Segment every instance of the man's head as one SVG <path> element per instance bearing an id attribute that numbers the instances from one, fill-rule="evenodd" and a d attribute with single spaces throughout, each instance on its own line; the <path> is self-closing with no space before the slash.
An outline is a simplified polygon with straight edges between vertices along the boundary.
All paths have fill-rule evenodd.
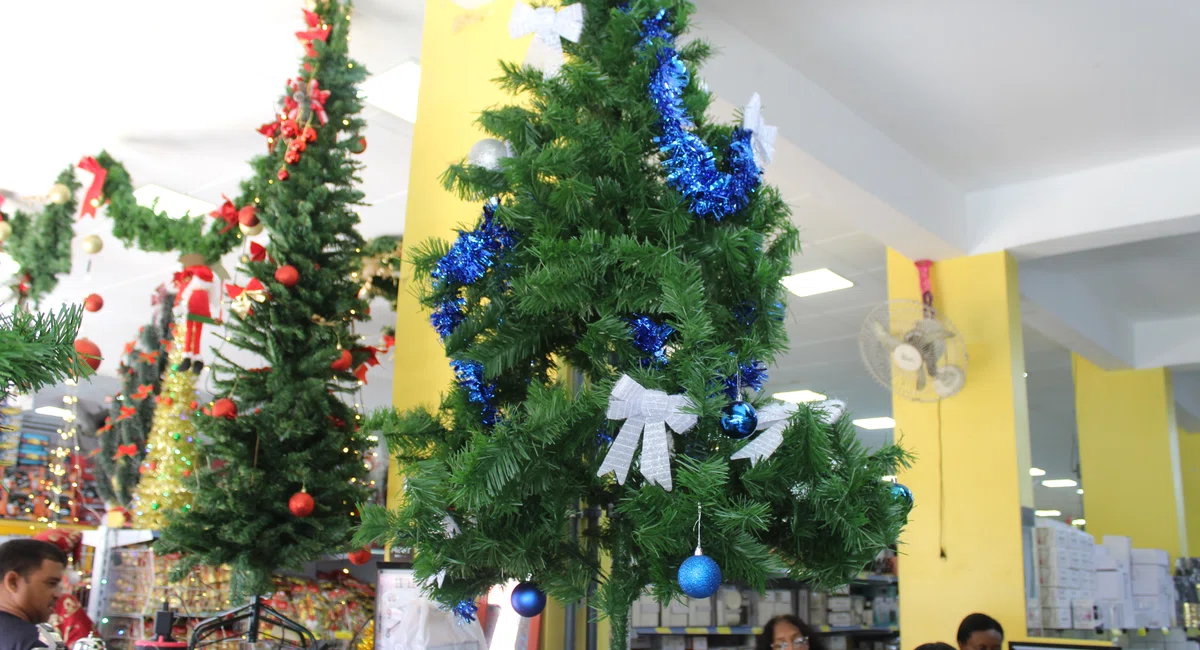
<path id="1" fill-rule="evenodd" d="M 54 606 L 60 594 L 60 589 L 67 560 L 66 554 L 54 544 L 28 539 L 19 539 L 0 544 L 0 610 L 23 618 L 34 624 L 49 620 L 54 611 Z"/>
<path id="2" fill-rule="evenodd" d="M 998 621 L 984 614 L 976 613 L 964 618 L 958 630 L 957 639 L 960 650 L 1001 650 L 1004 636 L 1003 629 Z"/>

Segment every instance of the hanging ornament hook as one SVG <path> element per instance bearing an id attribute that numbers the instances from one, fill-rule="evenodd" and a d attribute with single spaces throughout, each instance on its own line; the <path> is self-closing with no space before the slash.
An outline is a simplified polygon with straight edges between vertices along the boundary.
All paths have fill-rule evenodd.
<path id="1" fill-rule="evenodd" d="M 694 555 L 698 556 L 703 555 L 701 547 L 701 532 L 702 510 L 702 504 L 697 502 L 697 519 L 694 527 L 697 535 L 697 542 Z"/>

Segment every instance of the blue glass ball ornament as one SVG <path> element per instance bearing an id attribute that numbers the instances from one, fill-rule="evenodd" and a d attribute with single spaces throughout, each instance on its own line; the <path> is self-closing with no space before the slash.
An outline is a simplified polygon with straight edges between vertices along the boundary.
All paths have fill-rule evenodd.
<path id="1" fill-rule="evenodd" d="M 723 408 L 720 423 L 723 432 L 730 437 L 738 440 L 747 438 L 755 432 L 758 423 L 756 411 L 751 404 L 739 400 Z"/>
<path id="2" fill-rule="evenodd" d="M 719 565 L 711 558 L 702 554 L 698 548 L 696 554 L 686 559 L 679 567 L 677 577 L 678 582 L 683 592 L 691 598 L 708 598 L 716 593 L 722 581 L 722 574 Z"/>
<path id="3" fill-rule="evenodd" d="M 532 583 L 528 582 L 522 582 L 515 587 L 511 595 L 511 603 L 514 610 L 523 617 L 531 618 L 541 613 L 546 605 L 547 597 L 545 593 Z"/>
<path id="4" fill-rule="evenodd" d="M 912 507 L 914 500 L 913 494 L 909 488 L 904 485 L 895 482 L 890 488 L 893 499 L 898 503 L 900 503 L 908 507 Z"/>

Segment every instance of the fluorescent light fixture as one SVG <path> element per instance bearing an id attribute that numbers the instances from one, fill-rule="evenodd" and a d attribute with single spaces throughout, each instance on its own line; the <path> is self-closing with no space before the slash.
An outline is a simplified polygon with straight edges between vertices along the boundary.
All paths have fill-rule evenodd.
<path id="1" fill-rule="evenodd" d="M 1052 509 L 1046 510 L 1036 510 L 1035 515 L 1039 517 L 1057 517 L 1062 515 L 1061 511 Z"/>
<path id="2" fill-rule="evenodd" d="M 417 102 L 420 80 L 420 67 L 415 61 L 409 61 L 378 75 L 374 75 L 360 86 L 359 97 L 376 107 L 411 123 L 415 123 L 417 114 Z"/>
<path id="3" fill-rule="evenodd" d="M 877 430 L 894 428 L 896 424 L 894 419 L 890 417 L 876 417 L 874 418 L 869 418 L 853 420 L 852 423 L 858 427 L 869 430 Z"/>
<path id="4" fill-rule="evenodd" d="M 1083 495 L 1084 493 L 1084 489 L 1080 488 L 1076 490 L 1076 491 L 1078 495 Z"/>
<path id="5" fill-rule="evenodd" d="M 35 409 L 35 413 L 42 415 L 57 417 L 65 420 L 73 416 L 72 411 L 60 407 L 50 406 L 44 406 Z"/>
<path id="6" fill-rule="evenodd" d="M 1076 487 L 1078 484 L 1074 479 L 1049 479 L 1041 481 L 1043 486 L 1050 488 Z"/>
<path id="7" fill-rule="evenodd" d="M 853 287 L 853 282 L 835 273 L 827 268 L 814 270 L 785 277 L 780 281 L 791 293 L 799 297 L 805 297 Z"/>
<path id="8" fill-rule="evenodd" d="M 1044 476 L 1047 472 L 1043 469 L 1035 467 L 1031 467 L 1029 471 L 1030 476 L 1037 477 Z"/>
<path id="9" fill-rule="evenodd" d="M 782 401 L 794 403 L 806 403 L 822 401 L 828 398 L 827 396 L 810 390 L 805 389 L 794 391 L 780 392 L 772 395 L 773 398 Z"/>
<path id="10" fill-rule="evenodd" d="M 1071 525 L 1081 527 L 1086 525 L 1086 520 L 1081 518 L 1079 519 L 1075 519 L 1071 521 Z"/>
<path id="11" fill-rule="evenodd" d="M 1023 374 L 1023 378 L 1027 378 L 1028 376 L 1028 372 L 1024 372 Z"/>
<path id="12" fill-rule="evenodd" d="M 881 481 L 886 482 L 893 483 L 891 482 L 896 482 L 897 478 L 896 476 L 892 475 L 889 475 L 881 477 Z"/>
<path id="13" fill-rule="evenodd" d="M 186 215 L 199 216 L 206 215 L 216 209 L 216 205 L 196 198 L 158 185 L 150 184 L 138 188 L 133 194 L 138 204 L 162 212 L 173 218 L 180 218 Z"/>

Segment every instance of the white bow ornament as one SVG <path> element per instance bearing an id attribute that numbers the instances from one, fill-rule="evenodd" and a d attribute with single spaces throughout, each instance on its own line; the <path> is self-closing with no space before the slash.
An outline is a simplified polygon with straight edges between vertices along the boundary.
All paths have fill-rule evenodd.
<path id="1" fill-rule="evenodd" d="M 799 405 L 791 403 L 774 402 L 762 408 L 758 413 L 758 421 L 757 430 L 764 432 L 731 456 L 730 460 L 749 459 L 753 468 L 759 461 L 770 457 L 783 442 L 783 432 L 790 417 L 799 410 Z M 820 411 L 819 419 L 826 424 L 834 424 L 841 418 L 845 408 L 845 403 L 839 400 L 828 400 L 811 408 L 815 411 Z"/>
<path id="2" fill-rule="evenodd" d="M 669 460 L 671 439 L 666 427 L 678 433 L 684 433 L 696 424 L 698 416 L 682 412 L 684 408 L 692 407 L 692 402 L 684 395 L 669 395 L 663 391 L 647 390 L 627 375 L 623 375 L 613 387 L 606 416 L 612 420 L 626 420 L 596 475 L 601 477 L 611 471 L 615 471 L 618 483 L 625 484 L 639 441 L 645 433 L 640 460 L 640 471 L 648 483 L 660 485 L 669 492 L 673 486 Z"/>
<path id="3" fill-rule="evenodd" d="M 534 67 L 540 68 L 547 77 L 556 76 L 564 63 L 564 54 L 561 39 L 578 42 L 582 34 L 584 16 L 582 4 L 578 3 L 568 5 L 557 10 L 553 7 L 540 7 L 535 9 L 522 2 L 516 2 L 509 22 L 510 36 L 515 39 L 533 33 L 535 37 L 526 55 L 525 64 Z"/>
<path id="4" fill-rule="evenodd" d="M 758 93 L 754 93 L 749 102 L 743 109 L 743 121 L 742 128 L 752 133 L 751 142 L 755 159 L 760 168 L 770 164 L 773 158 L 778 127 L 766 124 L 762 111 L 762 102 Z"/>

